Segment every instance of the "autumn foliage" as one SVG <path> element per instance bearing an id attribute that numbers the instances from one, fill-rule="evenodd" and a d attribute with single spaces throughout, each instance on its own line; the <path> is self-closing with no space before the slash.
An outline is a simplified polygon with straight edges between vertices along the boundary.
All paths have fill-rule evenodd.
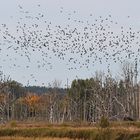
<path id="1" fill-rule="evenodd" d="M 35 107 L 39 102 L 40 98 L 40 96 L 29 93 L 28 94 L 25 98 L 26 99 L 24 99 L 26 104 L 31 107 Z"/>

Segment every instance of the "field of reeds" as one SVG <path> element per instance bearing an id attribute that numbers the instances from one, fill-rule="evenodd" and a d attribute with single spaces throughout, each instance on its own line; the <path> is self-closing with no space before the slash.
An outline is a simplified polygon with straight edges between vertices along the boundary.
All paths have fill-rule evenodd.
<path id="1" fill-rule="evenodd" d="M 23 123 L 17 122 L 9 122 L 8 124 L 2 125 L 1 124 L 0 131 L 0 140 L 61 140 L 88 140 L 140 140 L 140 122 L 116 122 L 110 123 L 110 126 L 106 128 L 101 128 L 96 124 L 91 125 L 85 124 L 79 124 L 79 126 L 76 124 L 64 124 L 56 125 L 46 124 L 42 122 L 38 123 L 27 122 Z"/>
<path id="2" fill-rule="evenodd" d="M 48 138 L 50 137 L 44 138 L 34 138 L 28 137 L 30 138 L 25 137 L 27 138 L 23 137 L 0 137 L 0 140 L 72 140 L 68 138 Z"/>

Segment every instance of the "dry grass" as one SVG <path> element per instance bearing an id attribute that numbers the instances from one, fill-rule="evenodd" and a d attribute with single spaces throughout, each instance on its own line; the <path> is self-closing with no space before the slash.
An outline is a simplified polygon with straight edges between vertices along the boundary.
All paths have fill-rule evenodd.
<path id="1" fill-rule="evenodd" d="M 71 140 L 73 139 L 65 138 L 48 138 L 50 137 L 44 138 L 31 138 L 25 137 L 27 138 L 23 137 L 0 137 L 0 140 Z M 76 140 L 76 139 L 75 138 L 75 140 Z"/>
<path id="2" fill-rule="evenodd" d="M 1 126 L 4 127 L 8 127 L 15 126 L 19 128 L 22 127 L 20 128 L 25 128 L 29 127 L 27 128 L 31 127 L 29 128 L 44 127 L 42 128 L 49 127 L 73 127 L 73 128 L 77 127 L 80 128 L 78 127 L 82 128 L 80 127 L 85 128 L 91 128 L 96 127 L 99 125 L 96 123 L 91 123 L 93 124 L 89 123 L 91 124 L 87 123 L 78 123 L 70 122 L 66 123 L 54 124 L 49 124 L 48 122 L 42 121 L 23 121 L 25 122 L 21 121 L 23 122 L 17 121 L 10 121 L 10 122 L 3 125 L 0 125 L 1 128 Z M 132 126 L 135 127 L 140 128 L 140 121 L 138 122 L 132 121 L 134 122 L 124 121 L 126 122 L 122 121 L 123 122 L 119 121 L 117 122 L 110 122 L 110 126 L 113 127 L 125 127 L 127 128 Z"/>
<path id="3" fill-rule="evenodd" d="M 49 127 L 60 127 L 58 128 L 63 127 L 73 127 L 71 128 L 80 127 L 89 128 L 95 126 L 95 124 L 83 123 L 70 123 L 72 122 L 65 123 L 55 124 L 51 124 L 47 122 L 43 121 L 25 121 L 23 122 L 17 121 L 11 121 L 3 125 L 0 125 L 0 127 L 8 127 L 6 128 L 13 126 L 13 122 L 14 122 L 14 127 L 16 122 L 16 127 L 21 128 L 28 128 L 26 127 L 31 128 L 38 128 L 42 127 L 40 128 L 44 127 L 42 128 Z"/>
<path id="4" fill-rule="evenodd" d="M 117 140 L 132 140 L 131 138 L 137 137 L 135 138 L 140 138 L 140 126 L 140 122 L 137 123 L 137 122 L 130 123 L 124 122 L 119 123 L 113 122 L 109 128 L 105 129 L 101 129 L 95 125 L 90 126 L 86 125 L 66 124 L 61 124 L 57 125 L 53 124 L 49 124 L 41 122 L 34 122 L 36 123 L 30 122 L 24 122 L 26 123 L 16 122 L 16 125 L 11 125 L 10 122 L 9 123 L 5 125 L 0 127 L 0 140 L 70 140 L 74 139 L 75 140 L 79 138 L 80 139 L 91 140 L 95 139 L 96 140 L 115 140 L 117 137 Z M 137 140 L 139 139 L 134 139 Z"/>

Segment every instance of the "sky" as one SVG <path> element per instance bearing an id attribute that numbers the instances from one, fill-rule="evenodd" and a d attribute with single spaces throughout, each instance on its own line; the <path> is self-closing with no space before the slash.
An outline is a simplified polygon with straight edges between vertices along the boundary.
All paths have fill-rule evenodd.
<path id="1" fill-rule="evenodd" d="M 76 14 L 71 18 L 85 21 L 88 20 L 93 23 L 93 19 L 90 18 L 90 14 L 92 14 L 94 19 L 100 17 L 98 16 L 106 17 L 111 14 L 113 20 L 119 22 L 120 26 L 122 25 L 126 27 L 130 26 L 138 31 L 140 28 L 140 13 L 139 15 L 140 9 L 139 10 L 140 0 L 11 0 L 13 1 L 5 0 L 0 0 L 0 24 L 6 23 L 12 32 L 14 32 L 17 22 L 22 15 L 19 11 L 19 5 L 23 7 L 25 10 L 29 11 L 34 15 L 40 12 L 44 14 L 47 21 L 51 22 L 55 25 L 65 25 L 69 24 L 73 27 L 76 26 L 71 22 L 66 20 L 70 13 L 76 10 Z M 38 65 L 33 61 L 30 64 L 30 68 L 28 69 L 24 67 L 28 63 L 27 59 L 16 55 L 13 51 L 6 52 L 8 51 L 3 47 L 7 48 L 2 44 L 3 49 L 0 53 L 1 57 L 0 61 L 1 65 L 1 69 L 5 75 L 9 75 L 12 79 L 16 80 L 24 85 L 43 85 L 47 86 L 49 82 L 52 83 L 55 79 L 62 82 L 64 88 L 67 83 L 67 79 L 69 86 L 73 79 L 78 78 L 85 78 L 83 79 L 89 78 L 93 76 L 96 70 L 106 71 L 106 64 L 101 64 L 103 65 L 97 63 L 96 65 L 92 66 L 88 69 L 85 68 L 68 71 L 67 61 L 61 61 L 54 57 L 50 60 L 53 65 L 52 68 L 47 71 L 43 69 L 39 69 L 35 66 Z M 113 73 L 117 75 L 120 68 L 120 66 L 115 64 L 112 62 L 111 68 Z M 37 53 L 32 55 L 32 60 L 36 60 L 40 60 L 40 55 L 41 54 Z M 12 62 L 7 59 L 7 53 L 9 54 L 12 59 Z M 13 64 L 22 65 L 22 67 L 12 67 Z M 118 30 L 117 26 L 112 29 L 117 32 Z M 59 14 L 62 7 L 63 9 L 63 14 Z M 40 22 L 40 26 L 45 26 Z M 29 22 L 25 20 L 21 20 L 24 22 Z M 76 25 L 78 27 L 80 28 L 80 25 Z M 40 7 L 36 6 L 40 4 Z M 2 43 L 2 37 L 0 40 Z M 34 77 L 31 75 L 33 73 Z M 128 19 L 128 15 L 130 18 Z M 50 52 L 50 56 L 52 55 Z"/>

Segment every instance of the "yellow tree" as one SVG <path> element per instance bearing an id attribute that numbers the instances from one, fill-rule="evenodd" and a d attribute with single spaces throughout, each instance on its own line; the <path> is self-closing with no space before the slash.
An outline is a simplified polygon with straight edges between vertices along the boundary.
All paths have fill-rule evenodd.
<path id="1" fill-rule="evenodd" d="M 25 104 L 27 104 L 29 108 L 30 111 L 29 112 L 30 115 L 28 116 L 35 117 L 36 117 L 37 109 L 38 109 L 38 105 L 40 100 L 40 96 L 36 95 L 32 93 L 28 93 L 24 100 L 25 100 Z"/>

